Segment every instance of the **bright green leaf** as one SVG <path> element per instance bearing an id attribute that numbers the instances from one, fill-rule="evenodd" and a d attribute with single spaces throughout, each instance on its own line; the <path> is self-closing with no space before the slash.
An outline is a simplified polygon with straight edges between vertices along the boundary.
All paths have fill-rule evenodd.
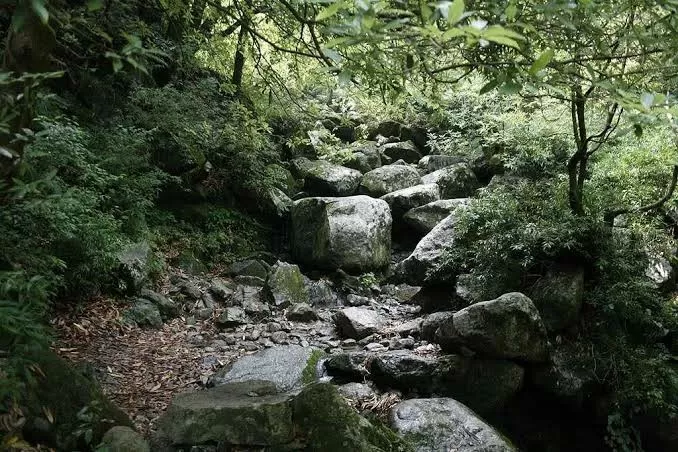
<path id="1" fill-rule="evenodd" d="M 442 35 L 442 39 L 446 41 L 456 37 L 464 36 L 465 34 L 463 30 L 456 28 L 454 28 L 447 31 Z"/>
<path id="2" fill-rule="evenodd" d="M 31 0 L 31 8 L 38 17 L 43 24 L 47 24 L 49 20 L 49 13 L 46 8 L 44 0 Z"/>
<path id="3" fill-rule="evenodd" d="M 555 52 L 551 49 L 546 49 L 548 50 L 543 51 L 530 67 L 529 72 L 530 75 L 535 75 L 546 67 L 550 63 L 554 56 Z"/>
<path id="4" fill-rule="evenodd" d="M 337 1 L 319 12 L 315 19 L 317 21 L 322 21 L 327 19 L 337 14 L 341 10 L 344 5 L 344 1 Z"/>
<path id="5" fill-rule="evenodd" d="M 450 6 L 448 12 L 448 22 L 451 24 L 456 24 L 461 20 L 465 10 L 465 5 L 464 0 L 454 0 Z"/>
<path id="6" fill-rule="evenodd" d="M 91 11 L 95 11 L 101 9 L 104 5 L 104 4 L 103 0 L 87 0 L 86 5 L 88 10 Z"/>
<path id="7" fill-rule="evenodd" d="M 510 47 L 512 47 L 518 49 L 520 48 L 519 43 L 514 40 L 511 38 L 504 36 L 485 36 L 484 39 L 503 45 Z"/>

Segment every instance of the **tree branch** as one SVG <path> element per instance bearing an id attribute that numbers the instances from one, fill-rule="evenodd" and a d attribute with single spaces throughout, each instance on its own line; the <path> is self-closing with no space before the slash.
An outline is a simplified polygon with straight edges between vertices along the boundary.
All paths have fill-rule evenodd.
<path id="1" fill-rule="evenodd" d="M 663 197 L 652 203 L 635 209 L 631 208 L 624 208 L 608 211 L 604 216 L 604 222 L 610 226 L 614 226 L 614 219 L 620 215 L 632 213 L 639 213 L 646 212 L 660 208 L 672 197 L 678 182 L 678 163 L 673 168 L 672 178 Z"/>

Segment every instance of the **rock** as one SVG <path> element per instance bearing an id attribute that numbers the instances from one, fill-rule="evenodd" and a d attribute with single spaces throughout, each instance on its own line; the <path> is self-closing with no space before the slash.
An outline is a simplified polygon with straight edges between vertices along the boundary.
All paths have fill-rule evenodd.
<path id="1" fill-rule="evenodd" d="M 22 352 L 23 363 L 30 363 L 41 371 L 33 373 L 32 378 L 24 380 L 25 386 L 22 391 L 21 408 L 21 416 L 26 422 L 23 428 L 24 438 L 31 441 L 31 433 L 42 430 L 41 444 L 57 450 L 73 451 L 82 449 L 73 433 L 74 422 L 78 420 L 80 411 L 86 407 L 97 406 L 97 416 L 93 416 L 87 427 L 92 429 L 91 444 L 95 445 L 100 443 L 105 432 L 113 425 L 134 427 L 128 416 L 110 401 L 103 393 L 93 376 L 88 378 L 85 373 L 50 350 L 28 349 Z M 4 362 L 0 362 L 4 370 L 13 371 Z M 44 419 L 47 412 L 53 417 L 52 421 Z M 15 369 L 21 373 L 27 369 Z"/>
<path id="2" fill-rule="evenodd" d="M 676 273 L 674 268 L 668 259 L 660 255 L 652 255 L 649 259 L 648 265 L 646 269 L 645 274 L 658 289 L 666 289 L 670 288 L 675 284 L 676 278 Z"/>
<path id="3" fill-rule="evenodd" d="M 383 146 L 382 149 L 383 154 L 394 160 L 401 160 L 401 159 L 407 163 L 417 163 L 422 157 L 420 153 L 412 141 L 406 141 L 404 142 L 388 143 Z"/>
<path id="4" fill-rule="evenodd" d="M 446 311 L 444 312 L 435 312 L 430 314 L 423 318 L 421 325 L 420 331 L 420 335 L 421 339 L 432 342 L 435 340 L 435 334 L 439 327 L 446 321 L 447 321 L 453 317 L 454 312 Z"/>
<path id="5" fill-rule="evenodd" d="M 286 318 L 289 320 L 303 322 L 310 322 L 318 320 L 318 315 L 309 305 L 305 303 L 297 303 L 292 305 L 286 314 Z"/>
<path id="6" fill-rule="evenodd" d="M 306 444 L 302 450 L 315 451 L 339 451 L 404 452 L 410 450 L 409 446 L 387 427 L 374 425 L 364 418 L 360 416 L 350 407 L 346 403 L 334 385 L 324 383 L 319 383 L 308 386 L 294 399 L 294 416 L 295 424 L 301 427 Z"/>
<path id="7" fill-rule="evenodd" d="M 376 396 L 376 392 L 366 384 L 362 383 L 350 382 L 351 383 L 344 384 L 338 387 L 339 393 L 344 397 L 352 401 L 357 402 L 361 402 L 369 400 Z"/>
<path id="8" fill-rule="evenodd" d="M 131 322 L 139 326 L 150 326 L 154 328 L 161 328 L 163 324 L 159 309 L 154 303 L 144 299 L 138 299 L 132 303 L 131 307 L 127 309 L 123 315 L 125 321 Z"/>
<path id="9" fill-rule="evenodd" d="M 436 334 L 436 340 L 445 351 L 453 351 L 465 347 L 482 356 L 507 359 L 513 359 L 530 362 L 544 362 L 548 356 L 548 340 L 545 327 L 533 302 L 526 295 L 515 292 L 502 295 L 497 299 L 477 303 L 455 313 L 453 317 L 442 323 Z"/>
<path id="10" fill-rule="evenodd" d="M 501 409 L 521 389 L 524 378 L 524 369 L 512 362 L 500 360 L 473 359 L 455 355 L 439 356 L 422 354 L 409 350 L 397 350 L 379 354 L 367 362 L 370 378 L 381 388 L 391 388 L 400 390 L 407 394 L 415 393 L 420 396 L 433 396 L 438 395 L 454 397 L 481 413 L 491 413 Z"/>
<path id="11" fill-rule="evenodd" d="M 442 266 L 448 253 L 454 245 L 454 231 L 456 220 L 455 215 L 450 215 L 432 229 L 417 245 L 414 251 L 403 261 L 396 266 L 396 274 L 406 282 L 413 285 L 421 286 L 439 283 L 448 283 L 454 280 L 455 275 L 449 271 L 439 274 L 430 274 Z"/>
<path id="12" fill-rule="evenodd" d="M 247 324 L 251 322 L 244 309 L 239 307 L 227 307 L 219 316 L 216 320 L 217 325 L 221 327 L 228 328 L 236 327 L 237 326 Z"/>
<path id="13" fill-rule="evenodd" d="M 232 298 L 235 292 L 233 288 L 229 286 L 231 285 L 224 280 L 217 278 L 213 279 L 209 288 L 210 293 L 217 297 L 220 301 L 227 302 Z"/>
<path id="14" fill-rule="evenodd" d="M 401 219 L 405 213 L 415 208 L 423 206 L 440 199 L 440 191 L 437 184 L 429 184 L 427 185 L 418 185 L 386 194 L 380 198 L 388 203 L 391 209 L 392 216 L 394 220 Z"/>
<path id="15" fill-rule="evenodd" d="M 433 399 L 414 399 L 403 401 L 391 409 L 390 418 L 392 428 L 412 444 L 416 452 L 432 452 L 445 451 L 468 452 L 518 452 L 517 448 L 510 443 L 502 434 L 486 423 L 470 409 L 458 401 L 448 398 L 435 398 Z"/>
<path id="16" fill-rule="evenodd" d="M 368 139 L 373 140 L 380 135 L 387 138 L 392 137 L 400 137 L 402 125 L 399 122 L 391 120 L 387 120 L 379 123 L 368 133 Z"/>
<path id="17" fill-rule="evenodd" d="M 122 290 L 129 294 L 137 293 L 148 280 L 153 254 L 150 245 L 145 240 L 128 246 L 118 253 L 116 257 L 119 264 L 120 284 Z"/>
<path id="18" fill-rule="evenodd" d="M 360 193 L 375 197 L 380 197 L 386 194 L 399 190 L 421 184 L 421 178 L 417 170 L 412 167 L 405 165 L 387 165 L 375 169 L 367 173 L 362 177 L 362 181 L 359 188 Z"/>
<path id="19" fill-rule="evenodd" d="M 369 305 L 371 301 L 369 298 L 353 294 L 349 294 L 346 299 L 346 304 L 352 307 L 363 306 Z"/>
<path id="20" fill-rule="evenodd" d="M 422 319 L 415 319 L 402 323 L 390 329 L 389 332 L 397 334 L 400 336 L 407 336 L 411 335 L 416 337 L 420 335 L 422 322 Z"/>
<path id="21" fill-rule="evenodd" d="M 325 279 L 321 279 L 317 281 L 313 281 L 308 284 L 309 299 L 311 306 L 334 306 L 337 304 L 338 298 L 332 287 L 333 287 L 331 282 Z"/>
<path id="22" fill-rule="evenodd" d="M 272 268 L 265 285 L 265 293 L 270 303 L 278 307 L 286 307 L 291 304 L 308 303 L 309 299 L 308 291 L 302 274 L 297 265 L 290 264 L 278 261 Z"/>
<path id="23" fill-rule="evenodd" d="M 382 166 L 381 155 L 378 150 L 375 142 L 369 142 L 354 143 L 349 149 L 353 151 L 348 159 L 344 162 L 344 166 L 358 170 L 365 173 Z"/>
<path id="24" fill-rule="evenodd" d="M 207 272 L 207 268 L 203 262 L 198 258 L 193 250 L 182 250 L 179 254 L 174 260 L 176 267 L 188 274 L 193 275 L 199 275 Z"/>
<path id="25" fill-rule="evenodd" d="M 428 155 L 420 159 L 418 163 L 418 168 L 427 173 L 431 173 L 456 164 L 463 163 L 467 160 L 461 156 L 439 155 Z"/>
<path id="26" fill-rule="evenodd" d="M 240 275 L 234 277 L 234 282 L 239 285 L 249 286 L 254 287 L 263 288 L 265 285 L 265 279 L 254 276 L 250 276 Z"/>
<path id="27" fill-rule="evenodd" d="M 442 199 L 463 198 L 471 196 L 480 185 L 475 175 L 468 164 L 464 163 L 459 163 L 436 171 L 422 177 L 422 183 L 426 184 L 435 183 L 440 187 Z"/>
<path id="28" fill-rule="evenodd" d="M 391 233 L 391 219 L 390 210 L 386 202 L 363 196 L 344 198 L 307 198 L 296 202 L 292 210 L 292 254 L 296 260 L 308 265 L 326 269 L 344 269 L 348 271 L 366 272 L 386 266 L 390 261 Z"/>
<path id="29" fill-rule="evenodd" d="M 356 131 L 353 126 L 343 125 L 338 125 L 330 129 L 330 130 L 334 136 L 345 142 L 350 143 L 356 141 Z"/>
<path id="30" fill-rule="evenodd" d="M 428 131 L 425 127 L 417 126 L 403 126 L 401 129 L 401 134 L 400 136 L 403 141 L 412 141 L 416 145 L 418 149 L 423 150 L 428 150 Z"/>
<path id="31" fill-rule="evenodd" d="M 376 312 L 368 309 L 355 307 L 350 307 L 337 312 L 334 316 L 334 320 L 337 327 L 345 337 L 351 338 L 359 340 L 364 338 L 375 332 L 385 324 L 385 319 Z"/>
<path id="32" fill-rule="evenodd" d="M 371 164 L 368 156 L 360 152 L 352 152 L 343 162 L 343 166 L 365 173 L 370 171 L 375 168 Z"/>
<path id="33" fill-rule="evenodd" d="M 462 274 L 457 277 L 455 288 L 456 297 L 468 305 L 478 303 L 476 302 L 482 301 L 482 296 L 481 291 L 476 281 L 471 274 Z"/>
<path id="34" fill-rule="evenodd" d="M 227 273 L 232 276 L 252 276 L 264 279 L 266 279 L 268 275 L 268 268 L 264 263 L 258 260 L 249 259 L 247 260 L 239 261 L 234 263 L 228 268 Z"/>
<path id="35" fill-rule="evenodd" d="M 468 198 L 461 198 L 457 199 L 452 199 L 435 201 L 412 209 L 406 212 L 403 217 L 404 222 L 411 228 L 422 235 L 428 234 L 433 228 L 447 217 L 454 213 L 459 208 L 468 205 Z"/>
<path id="36" fill-rule="evenodd" d="M 329 375 L 337 377 L 341 379 L 348 380 L 362 381 L 370 375 L 367 369 L 367 362 L 370 356 L 367 352 L 362 352 L 343 353 L 329 356 L 323 363 L 323 366 Z"/>
<path id="37" fill-rule="evenodd" d="M 179 394 L 174 397 L 165 413 L 158 421 L 158 436 L 175 446 L 198 445 L 209 443 L 216 443 L 228 445 L 279 446 L 291 442 L 294 437 L 295 426 L 293 422 L 292 393 L 280 393 L 273 383 L 258 381 L 245 381 L 226 384 L 205 390 Z"/>
<path id="38" fill-rule="evenodd" d="M 269 217 L 283 219 L 287 217 L 294 201 L 282 190 L 276 187 L 273 187 L 266 190 L 259 200 L 260 208 L 263 214 Z"/>
<path id="39" fill-rule="evenodd" d="M 182 281 L 179 285 L 179 289 L 181 293 L 191 300 L 198 300 L 202 298 L 202 293 L 198 287 L 193 283 L 189 281 Z"/>
<path id="40" fill-rule="evenodd" d="M 533 368 L 530 374 L 530 380 L 537 389 L 555 398 L 562 404 L 574 410 L 582 410 L 601 387 L 591 367 L 590 351 L 581 343 L 566 343 L 557 347 L 551 352 L 549 363 Z"/>
<path id="41" fill-rule="evenodd" d="M 210 380 L 210 385 L 216 386 L 234 382 L 261 381 L 273 384 L 279 392 L 296 390 L 316 380 L 316 366 L 323 353 L 317 349 L 295 345 L 285 345 L 265 349 L 253 355 L 245 356 L 218 371 Z"/>
<path id="42" fill-rule="evenodd" d="M 433 285 L 422 288 L 410 301 L 410 303 L 421 306 L 421 313 L 427 314 L 442 311 L 457 311 L 460 307 L 460 303 L 456 296 L 454 289 L 448 285 L 443 284 L 441 285 Z"/>
<path id="43" fill-rule="evenodd" d="M 374 353 L 386 351 L 388 348 L 385 346 L 379 343 L 370 343 L 365 346 L 365 350 L 371 353 Z"/>
<path id="44" fill-rule="evenodd" d="M 102 441 L 97 450 L 104 450 L 108 452 L 150 452 L 150 448 L 143 436 L 132 429 L 132 428 L 124 426 L 115 426 L 107 431 L 103 436 Z"/>
<path id="45" fill-rule="evenodd" d="M 353 169 L 333 164 L 323 160 L 316 160 L 312 161 L 305 158 L 297 158 L 292 163 L 299 177 L 305 179 L 304 189 L 310 193 L 317 196 L 352 196 L 356 191 L 362 178 L 362 172 Z"/>
<path id="46" fill-rule="evenodd" d="M 153 303 L 158 309 L 163 320 L 168 320 L 180 316 L 180 307 L 178 303 L 167 297 L 159 293 L 146 289 L 142 289 L 140 295 L 145 299 Z"/>
<path id="47" fill-rule="evenodd" d="M 583 301 L 584 287 L 584 273 L 582 269 L 559 272 L 551 272 L 536 283 L 530 293 L 530 297 L 536 306 L 548 332 L 560 331 L 576 323 L 578 320 Z"/>

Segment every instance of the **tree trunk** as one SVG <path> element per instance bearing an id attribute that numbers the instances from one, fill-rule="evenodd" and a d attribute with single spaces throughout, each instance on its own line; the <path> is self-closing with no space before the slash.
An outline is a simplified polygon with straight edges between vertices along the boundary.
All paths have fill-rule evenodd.
<path id="1" fill-rule="evenodd" d="M 247 28 L 246 24 L 241 24 L 235 56 L 233 73 L 232 78 L 232 84 L 236 86 L 236 91 L 241 92 L 245 61 L 245 50 L 247 34 Z"/>
<path id="2" fill-rule="evenodd" d="M 207 3 L 207 0 L 194 0 L 191 10 L 192 26 L 194 30 L 200 29 L 199 28 L 202 23 L 203 18 Z"/>

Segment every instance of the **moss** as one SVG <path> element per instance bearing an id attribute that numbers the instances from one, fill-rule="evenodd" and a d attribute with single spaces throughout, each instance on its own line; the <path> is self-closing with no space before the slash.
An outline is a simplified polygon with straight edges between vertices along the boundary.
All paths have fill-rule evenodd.
<path id="1" fill-rule="evenodd" d="M 310 384 L 316 381 L 316 371 L 318 363 L 321 358 L 325 356 L 325 353 L 321 350 L 315 349 L 317 350 L 313 350 L 302 373 L 302 383 L 305 385 Z"/>
<path id="2" fill-rule="evenodd" d="M 294 402 L 294 421 L 299 431 L 303 433 L 307 443 L 307 450 L 320 450 L 328 452 L 354 450 L 377 452 L 403 452 L 413 450 L 411 446 L 386 427 L 374 425 L 350 408 L 333 385 L 324 383 L 319 383 L 307 387 L 296 398 Z"/>
<path id="3" fill-rule="evenodd" d="M 35 381 L 29 383 L 27 394 L 25 411 L 30 421 L 40 419 L 45 416 L 43 407 L 51 413 L 55 421 L 52 426 L 56 444 L 62 450 L 74 450 L 80 438 L 75 438 L 72 433 L 79 428 L 92 429 L 92 444 L 98 444 L 106 430 L 115 425 L 134 427 L 129 417 L 105 397 L 95 382 L 87 378 L 50 350 L 33 351 L 27 359 L 39 366 L 40 371 L 36 376 Z M 78 419 L 78 414 L 84 407 L 96 408 L 94 417 L 86 421 Z"/>

